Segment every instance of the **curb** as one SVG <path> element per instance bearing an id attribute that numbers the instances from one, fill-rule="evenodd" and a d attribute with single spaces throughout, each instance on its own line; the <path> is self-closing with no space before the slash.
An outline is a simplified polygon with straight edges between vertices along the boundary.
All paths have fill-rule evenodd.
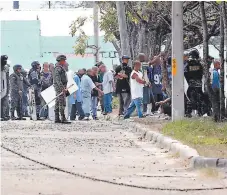
<path id="1" fill-rule="evenodd" d="M 198 152 L 194 149 L 189 147 L 190 146 L 185 145 L 180 142 L 169 137 L 167 137 L 160 133 L 149 130 L 148 131 L 146 127 L 143 127 L 135 122 L 129 123 L 126 121 L 120 121 L 125 124 L 126 124 L 130 127 L 131 127 L 133 132 L 136 133 L 140 133 L 144 139 L 145 139 L 154 143 L 160 148 L 164 148 L 176 155 L 185 160 L 189 160 L 190 162 L 190 166 L 194 168 L 205 168 L 210 167 L 215 168 L 227 168 L 227 159 L 219 158 L 211 158 L 207 157 L 199 156 Z"/>

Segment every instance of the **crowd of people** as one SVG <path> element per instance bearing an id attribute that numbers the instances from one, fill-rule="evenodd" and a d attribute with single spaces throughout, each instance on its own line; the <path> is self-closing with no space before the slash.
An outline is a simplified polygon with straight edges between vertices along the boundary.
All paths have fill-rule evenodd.
<path id="1" fill-rule="evenodd" d="M 121 59 L 121 65 L 117 66 L 115 70 L 108 70 L 104 63 L 100 62 L 90 69 L 80 69 L 74 74 L 73 78 L 79 90 L 70 95 L 67 88 L 68 79 L 66 74 L 69 69 L 69 65 L 66 61 L 66 56 L 62 55 L 58 56 L 56 64 L 44 62 L 41 68 L 40 62 L 36 61 L 31 63 L 31 68 L 28 72 L 20 65 L 13 66 L 13 73 L 9 76 L 10 92 L 10 117 L 4 112 L 2 120 L 23 120 L 29 116 L 28 105 L 28 88 L 33 87 L 35 94 L 35 99 L 37 115 L 38 119 L 48 119 L 48 107 L 41 109 L 46 103 L 41 96 L 41 92 L 52 85 L 54 86 L 57 98 L 55 104 L 55 123 L 70 123 L 65 116 L 66 99 L 68 98 L 70 120 L 89 120 L 91 115 L 94 120 L 98 120 L 97 109 L 100 104 L 102 114 L 105 115 L 112 113 L 112 105 L 113 93 L 117 94 L 119 105 L 118 115 L 125 119 L 129 118 L 136 109 L 139 118 L 141 118 L 159 113 L 163 113 L 167 116 L 171 117 L 171 91 L 166 89 L 171 87 L 172 75 L 171 56 L 167 56 L 162 51 L 159 55 L 155 56 L 149 61 L 144 54 L 139 54 L 138 58 L 134 61 L 132 67 L 129 64 L 130 56 L 123 55 Z M 185 95 L 185 116 L 190 117 L 196 109 L 198 116 L 210 115 L 212 111 L 212 107 L 207 94 L 207 87 L 203 85 L 203 68 L 201 64 L 198 51 L 195 49 L 184 54 L 184 66 L 185 78 L 189 87 Z M 216 101 L 218 101 L 220 84 L 219 77 L 220 62 L 210 58 L 210 66 L 213 61 L 214 67 L 212 74 L 212 87 L 216 94 Z M 167 77 L 167 83 L 163 84 L 162 63 L 166 63 Z M 16 109 L 17 117 L 13 116 Z"/>

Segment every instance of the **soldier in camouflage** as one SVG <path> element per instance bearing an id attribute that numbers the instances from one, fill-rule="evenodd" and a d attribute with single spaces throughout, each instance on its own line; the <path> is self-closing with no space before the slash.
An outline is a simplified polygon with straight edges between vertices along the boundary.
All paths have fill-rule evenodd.
<path id="1" fill-rule="evenodd" d="M 69 93 L 66 88 L 67 87 L 67 83 L 68 81 L 66 71 L 64 68 L 66 61 L 66 56 L 64 55 L 58 55 L 56 59 L 57 62 L 54 71 L 53 78 L 53 82 L 56 93 L 56 97 L 57 96 L 63 92 L 63 94 L 59 96 L 56 100 L 55 105 L 55 123 L 63 123 L 68 124 L 71 123 L 67 121 L 65 115 L 66 97 L 67 95 L 68 97 Z M 61 116 L 61 121 L 60 118 L 60 114 Z"/>
<path id="2" fill-rule="evenodd" d="M 9 67 L 10 67 L 7 62 L 8 58 L 8 56 L 6 55 L 2 55 L 1 58 L 1 78 L 1 111 L 1 121 L 5 121 L 9 120 L 10 116 L 9 118 Z M 3 81 L 3 74 L 5 74 L 5 79 L 7 79 Z M 5 92 L 3 91 L 6 90 Z"/>
<path id="3" fill-rule="evenodd" d="M 187 94 L 192 106 L 192 110 L 197 110 L 199 116 L 202 116 L 204 112 L 203 109 L 203 102 L 202 98 L 203 98 L 202 86 L 203 68 L 199 58 L 199 54 L 198 50 L 194 49 L 189 52 L 189 57 L 187 65 L 185 68 L 185 72 L 184 74 L 189 86 L 187 93 Z M 188 114 L 190 115 L 191 114 L 191 110 L 188 110 L 187 113 Z"/>
<path id="4" fill-rule="evenodd" d="M 24 78 L 22 74 L 21 75 L 22 66 L 20 65 L 15 65 L 13 68 L 14 71 L 15 72 L 10 75 L 10 88 L 11 106 L 10 110 L 11 116 L 11 120 L 26 120 L 26 119 L 22 117 L 22 104 L 23 88 L 23 84 L 24 82 L 27 86 L 31 86 L 30 85 L 25 78 L 24 80 Z M 17 113 L 18 118 L 17 119 L 14 115 L 14 113 L 16 109 Z"/>
<path id="5" fill-rule="evenodd" d="M 40 63 L 37 61 L 33 61 L 31 64 L 32 67 L 29 72 L 28 77 L 29 81 L 33 88 L 35 93 L 36 110 L 37 115 L 37 119 L 40 119 L 39 113 L 41 106 L 41 85 L 40 68 Z"/>

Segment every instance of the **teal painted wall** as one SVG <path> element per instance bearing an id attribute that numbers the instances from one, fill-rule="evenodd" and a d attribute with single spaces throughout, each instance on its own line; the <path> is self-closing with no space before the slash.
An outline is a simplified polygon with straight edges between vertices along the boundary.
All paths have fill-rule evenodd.
<path id="1" fill-rule="evenodd" d="M 45 62 L 49 62 L 55 63 L 57 54 L 66 54 L 70 68 L 75 71 L 81 68 L 88 68 L 94 66 L 94 58 L 91 49 L 87 49 L 86 52 L 87 53 L 84 57 L 80 56 L 75 56 L 73 48 L 77 37 L 63 36 L 55 36 L 51 37 L 45 36 L 41 36 L 40 21 L 35 20 L 33 21 L 1 21 L 1 53 L 8 55 L 11 62 L 11 71 L 14 64 L 21 64 L 25 69 L 29 69 L 32 61 L 37 60 L 41 63 Z M 111 43 L 105 43 L 102 36 L 100 39 L 100 52 L 107 52 L 100 55 L 100 59 L 111 69 L 113 64 L 119 64 L 118 55 L 114 58 L 110 58 L 109 55 L 113 56 L 115 49 Z M 88 43 L 88 44 L 94 45 L 94 37 L 90 37 Z"/>

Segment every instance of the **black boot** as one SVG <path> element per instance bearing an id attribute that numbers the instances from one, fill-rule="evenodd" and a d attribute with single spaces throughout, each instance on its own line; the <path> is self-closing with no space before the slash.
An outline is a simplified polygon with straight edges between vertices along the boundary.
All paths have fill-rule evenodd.
<path id="1" fill-rule="evenodd" d="M 59 118 L 59 113 L 57 112 L 55 112 L 55 123 L 61 123 L 60 116 Z"/>
<path id="2" fill-rule="evenodd" d="M 64 113 L 61 114 L 62 118 L 61 123 L 66 124 L 71 124 L 71 122 L 69 122 L 66 118 Z"/>

